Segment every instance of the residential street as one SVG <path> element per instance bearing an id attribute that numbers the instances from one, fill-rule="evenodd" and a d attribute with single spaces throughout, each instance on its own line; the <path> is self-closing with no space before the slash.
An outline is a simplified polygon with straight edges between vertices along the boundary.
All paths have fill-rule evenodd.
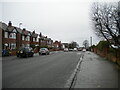
<path id="1" fill-rule="evenodd" d="M 69 88 L 70 82 L 71 84 L 70 79 L 73 74 L 78 63 L 81 60 L 82 61 L 79 67 L 79 70 L 77 70 L 76 80 L 74 80 L 74 86 L 73 84 L 72 88 L 118 88 L 118 70 L 116 64 L 113 63 L 107 60 L 102 58 L 95 54 L 91 52 L 55 52 L 48 55 L 34 55 L 34 57 L 24 58 L 11 57 L 7 57 L 3 58 L 3 88 Z M 84 58 L 80 59 L 82 54 L 83 54 Z M 69 84 L 68 86 L 65 84 Z"/>
<path id="2" fill-rule="evenodd" d="M 76 66 L 80 56 L 77 52 L 55 52 L 57 53 L 52 53 L 49 55 L 44 55 L 38 56 L 40 55 L 35 55 L 34 57 L 26 58 L 8 57 L 3 58 L 3 88 L 63 88 L 69 78 L 73 72 Z M 12 60 L 9 59 L 12 58 Z M 7 59 L 9 60 L 4 60 Z"/>

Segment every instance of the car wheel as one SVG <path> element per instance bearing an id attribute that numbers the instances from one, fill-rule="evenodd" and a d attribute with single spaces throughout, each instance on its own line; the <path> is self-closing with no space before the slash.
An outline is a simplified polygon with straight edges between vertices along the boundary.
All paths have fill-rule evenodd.
<path id="1" fill-rule="evenodd" d="M 28 55 L 28 54 L 26 54 L 25 56 L 27 59 Z"/>
<path id="2" fill-rule="evenodd" d="M 17 57 L 20 57 L 18 54 Z"/>
<path id="3" fill-rule="evenodd" d="M 33 57 L 33 54 L 30 56 Z"/>

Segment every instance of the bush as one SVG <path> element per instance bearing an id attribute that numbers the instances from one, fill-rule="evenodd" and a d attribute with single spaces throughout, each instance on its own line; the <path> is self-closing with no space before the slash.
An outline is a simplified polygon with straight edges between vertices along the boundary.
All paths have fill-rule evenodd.
<path id="1" fill-rule="evenodd" d="M 106 41 L 100 41 L 97 46 L 97 49 L 101 51 L 102 51 L 106 48 L 109 48 L 109 43 Z"/>

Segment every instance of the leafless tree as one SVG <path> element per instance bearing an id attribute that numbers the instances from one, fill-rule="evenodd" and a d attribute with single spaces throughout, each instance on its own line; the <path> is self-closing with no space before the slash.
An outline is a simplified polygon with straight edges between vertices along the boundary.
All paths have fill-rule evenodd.
<path id="1" fill-rule="evenodd" d="M 97 35 L 101 37 L 104 37 L 110 44 L 113 43 L 117 46 L 120 46 L 120 14 L 118 6 L 119 6 L 118 3 L 101 3 L 103 2 L 99 3 L 97 2 L 93 4 L 92 11 L 92 19 L 94 27 L 94 29 Z"/>
<path id="2" fill-rule="evenodd" d="M 88 40 L 84 40 L 83 42 L 83 46 L 85 47 L 86 50 L 89 46 L 89 44 Z"/>

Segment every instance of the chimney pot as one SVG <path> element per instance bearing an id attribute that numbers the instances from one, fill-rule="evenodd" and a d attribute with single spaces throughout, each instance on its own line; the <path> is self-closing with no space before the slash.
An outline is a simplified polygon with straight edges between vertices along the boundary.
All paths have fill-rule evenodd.
<path id="1" fill-rule="evenodd" d="M 12 26 L 11 20 L 10 22 L 9 20 L 8 26 Z"/>

